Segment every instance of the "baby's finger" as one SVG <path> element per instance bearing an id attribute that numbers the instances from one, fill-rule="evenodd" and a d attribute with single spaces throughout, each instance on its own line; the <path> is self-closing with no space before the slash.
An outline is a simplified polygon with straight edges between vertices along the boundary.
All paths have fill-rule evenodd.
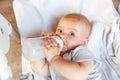
<path id="1" fill-rule="evenodd" d="M 43 38 L 43 42 L 45 46 L 52 44 L 51 43 L 50 39 L 47 37 L 45 38 Z"/>
<path id="2" fill-rule="evenodd" d="M 50 47 L 51 46 L 46 45 L 43 43 L 40 44 L 40 45 L 42 49 L 43 49 L 45 54 L 46 54 L 46 53 Z"/>
<path id="3" fill-rule="evenodd" d="M 49 37 L 47 38 L 46 39 L 48 43 L 49 44 L 53 43 L 51 42 L 51 38 Z"/>
<path id="4" fill-rule="evenodd" d="M 58 47 L 56 41 L 52 38 L 50 38 L 50 42 L 49 45 L 53 48 Z"/>
<path id="5" fill-rule="evenodd" d="M 51 42 L 54 46 L 58 46 L 57 45 L 56 41 L 52 38 L 51 37 Z"/>
<path id="6" fill-rule="evenodd" d="M 55 35 L 53 31 L 52 33 L 51 31 L 50 36 L 54 36 Z"/>
<path id="7" fill-rule="evenodd" d="M 40 32 L 42 33 L 38 33 L 39 38 L 40 37 L 48 35 L 45 33 L 47 32 Z"/>

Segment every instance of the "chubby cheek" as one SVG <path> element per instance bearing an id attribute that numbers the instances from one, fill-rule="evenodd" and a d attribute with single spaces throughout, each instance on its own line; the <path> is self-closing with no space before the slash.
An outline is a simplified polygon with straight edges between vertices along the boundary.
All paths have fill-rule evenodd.
<path id="1" fill-rule="evenodd" d="M 75 40 L 71 40 L 67 42 L 66 46 L 68 50 L 71 50 L 75 48 L 80 45 L 78 41 Z"/>
<path id="2" fill-rule="evenodd" d="M 73 49 L 76 45 L 74 44 L 76 43 L 72 41 L 71 43 L 68 43 L 67 47 L 68 45 L 68 49 Z"/>

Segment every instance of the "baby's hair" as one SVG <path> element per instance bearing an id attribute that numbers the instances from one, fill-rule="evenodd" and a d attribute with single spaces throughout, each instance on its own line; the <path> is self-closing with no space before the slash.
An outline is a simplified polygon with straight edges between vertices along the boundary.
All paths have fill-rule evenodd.
<path id="1" fill-rule="evenodd" d="M 90 22 L 84 15 L 76 13 L 72 13 L 68 14 L 62 17 L 62 19 L 71 19 L 81 23 L 84 25 L 85 25 L 85 27 L 89 28 L 89 31 L 85 34 L 88 34 L 89 37 L 91 30 L 91 28 L 92 26 Z"/>
<path id="2" fill-rule="evenodd" d="M 71 19 L 75 19 L 77 21 L 84 22 L 88 25 L 91 26 L 91 23 L 90 22 L 84 15 L 76 13 L 70 13 L 72 14 L 68 14 L 62 17 L 63 18 L 64 18 L 68 19 L 66 18 Z"/>

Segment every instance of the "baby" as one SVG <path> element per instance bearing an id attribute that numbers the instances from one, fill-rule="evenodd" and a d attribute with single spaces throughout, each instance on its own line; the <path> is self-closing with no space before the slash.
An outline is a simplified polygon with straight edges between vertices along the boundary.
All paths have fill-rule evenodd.
<path id="1" fill-rule="evenodd" d="M 39 60 L 33 61 L 31 61 L 31 67 L 33 72 L 34 78 L 34 80 L 83 80 L 87 79 L 93 67 L 93 56 L 91 52 L 90 52 L 86 46 L 88 42 L 88 40 L 91 30 L 91 24 L 86 17 L 80 14 L 72 13 L 70 14 L 68 14 L 62 17 L 59 22 L 56 30 L 55 35 L 59 36 L 63 41 L 64 42 L 64 46 L 62 50 L 63 51 L 59 51 L 59 44 L 56 43 L 54 39 L 50 38 L 44 38 L 44 43 L 42 44 L 41 45 L 45 53 L 45 58 Z"/>

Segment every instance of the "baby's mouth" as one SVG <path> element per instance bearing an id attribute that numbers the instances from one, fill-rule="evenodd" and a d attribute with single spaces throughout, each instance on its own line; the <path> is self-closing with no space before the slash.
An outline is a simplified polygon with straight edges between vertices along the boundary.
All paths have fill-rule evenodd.
<path id="1" fill-rule="evenodd" d="M 67 43 L 66 39 L 59 36 L 62 40 L 63 42 L 63 49 L 62 50 L 66 51 L 67 49 Z"/>
<path id="2" fill-rule="evenodd" d="M 63 46 L 63 50 L 66 51 L 67 51 L 67 46 Z"/>
<path id="3" fill-rule="evenodd" d="M 62 39 L 64 44 L 65 47 L 67 45 L 67 41 L 64 39 Z"/>
<path id="4" fill-rule="evenodd" d="M 64 39 L 62 39 L 64 44 L 63 48 L 65 49 L 63 50 L 67 50 L 67 41 Z"/>

